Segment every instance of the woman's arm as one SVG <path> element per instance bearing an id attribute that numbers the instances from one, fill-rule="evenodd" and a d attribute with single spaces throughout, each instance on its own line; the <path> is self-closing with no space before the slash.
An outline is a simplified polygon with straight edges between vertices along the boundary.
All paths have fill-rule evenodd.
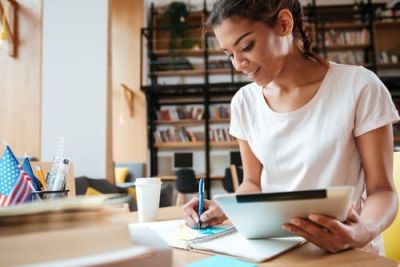
<path id="1" fill-rule="evenodd" d="M 261 177 L 262 165 L 256 157 L 249 146 L 247 141 L 242 140 L 238 139 L 244 174 L 242 183 L 237 190 L 236 193 L 240 193 L 261 192 Z"/>
<path id="2" fill-rule="evenodd" d="M 359 248 L 364 246 L 391 224 L 395 217 L 398 207 L 396 194 L 392 176 L 393 152 L 393 140 L 392 125 L 387 125 L 364 134 L 356 138 L 356 143 L 360 153 L 365 177 L 367 197 L 360 216 L 353 207 L 350 211 L 347 219 L 344 223 L 326 216 L 313 214 L 309 216 L 309 220 L 297 218 L 291 220 L 289 224 L 283 225 L 284 229 L 288 230 L 298 235 L 302 236 L 314 244 L 331 252 L 335 252 L 350 248 Z"/>
<path id="3" fill-rule="evenodd" d="M 361 219 L 366 225 L 371 235 L 371 239 L 379 234 L 392 223 L 396 215 L 398 207 L 397 195 L 393 181 L 393 138 L 392 125 L 388 125 L 367 133 L 356 138 L 356 142 L 360 153 L 365 177 L 367 196 L 364 206 L 361 213 Z"/>
<path id="4" fill-rule="evenodd" d="M 236 192 L 238 193 L 253 192 L 257 192 L 261 191 L 260 178 L 261 174 L 262 166 L 251 150 L 247 142 L 243 140 L 238 140 L 239 144 L 242 161 L 244 172 L 244 178 L 242 183 Z M 222 223 L 226 218 L 226 217 L 220 208 L 216 204 L 214 201 L 209 200 L 205 200 L 204 204 L 205 212 L 201 216 L 202 225 L 203 227 L 216 225 Z M 199 221 L 199 215 L 197 212 L 198 203 L 199 199 L 195 197 L 183 206 L 185 220 L 187 225 L 191 227 L 195 227 Z"/>

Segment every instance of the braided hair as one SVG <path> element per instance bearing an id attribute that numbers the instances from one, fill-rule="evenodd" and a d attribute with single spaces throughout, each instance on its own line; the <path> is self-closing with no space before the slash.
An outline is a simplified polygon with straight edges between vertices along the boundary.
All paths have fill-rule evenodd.
<path id="1" fill-rule="evenodd" d="M 312 59 L 322 64 L 326 64 L 325 60 L 313 51 L 311 47 L 312 41 L 308 32 L 304 26 L 303 19 L 303 11 L 299 0 L 217 0 L 215 3 L 206 23 L 206 28 L 211 29 L 221 24 L 224 19 L 235 17 L 244 18 L 253 21 L 264 21 L 268 26 L 273 27 L 275 26 L 279 13 L 282 9 L 288 9 L 292 14 L 294 22 L 293 35 L 299 48 L 303 53 L 305 57 Z"/>

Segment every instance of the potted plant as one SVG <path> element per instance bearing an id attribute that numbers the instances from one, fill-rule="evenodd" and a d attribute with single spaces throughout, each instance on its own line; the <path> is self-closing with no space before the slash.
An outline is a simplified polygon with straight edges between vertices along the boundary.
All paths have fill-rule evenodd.
<path id="1" fill-rule="evenodd" d="M 173 2 L 169 4 L 165 13 L 165 19 L 167 26 L 169 29 L 169 50 L 171 51 L 179 49 L 186 49 L 191 48 L 192 42 L 186 35 L 186 23 L 189 12 L 186 4 L 182 2 Z"/>

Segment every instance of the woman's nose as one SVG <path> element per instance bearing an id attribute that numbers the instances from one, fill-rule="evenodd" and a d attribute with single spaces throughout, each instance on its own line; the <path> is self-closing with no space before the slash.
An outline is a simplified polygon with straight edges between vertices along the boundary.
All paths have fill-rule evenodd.
<path id="1" fill-rule="evenodd" d="M 234 68 L 238 71 L 242 71 L 248 67 L 249 63 L 249 62 L 246 58 L 242 58 L 236 57 L 237 58 L 233 58 L 232 61 Z"/>

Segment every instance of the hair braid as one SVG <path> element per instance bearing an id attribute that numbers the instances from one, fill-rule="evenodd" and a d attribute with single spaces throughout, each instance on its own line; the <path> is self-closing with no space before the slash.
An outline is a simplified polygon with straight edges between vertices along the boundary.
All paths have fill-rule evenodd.
<path id="1" fill-rule="evenodd" d="M 306 57 L 313 57 L 314 55 L 311 48 L 312 41 L 310 37 L 309 33 L 306 29 L 303 22 L 303 11 L 302 9 L 299 1 L 295 1 L 293 13 L 294 13 L 294 18 L 296 19 L 295 24 L 297 27 L 298 32 L 301 36 L 303 49 L 303 52 Z"/>

